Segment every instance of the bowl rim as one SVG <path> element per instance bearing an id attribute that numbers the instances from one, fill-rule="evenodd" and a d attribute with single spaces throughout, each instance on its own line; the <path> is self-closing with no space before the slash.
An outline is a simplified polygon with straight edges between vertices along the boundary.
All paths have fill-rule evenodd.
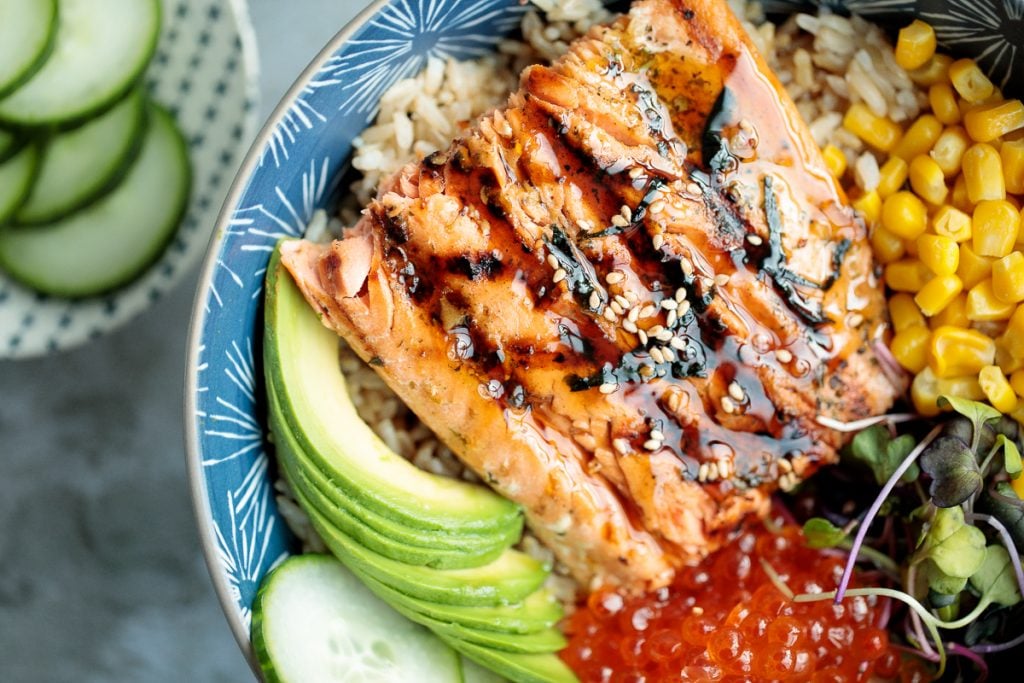
<path id="1" fill-rule="evenodd" d="M 199 354 L 206 318 L 205 304 L 217 265 L 220 247 L 227 234 L 228 223 L 245 192 L 277 125 L 324 62 L 334 54 L 368 22 L 394 0 L 373 0 L 338 31 L 310 61 L 281 98 L 255 137 L 237 171 L 220 210 L 204 255 L 197 281 L 187 336 L 184 388 L 184 424 L 186 469 L 192 506 L 204 560 L 220 606 L 234 637 L 253 672 L 261 678 L 259 663 L 254 655 L 249 631 L 238 616 L 228 580 L 220 564 L 216 561 L 217 549 L 214 525 L 201 458 L 198 427 L 195 417 L 197 405 Z"/>

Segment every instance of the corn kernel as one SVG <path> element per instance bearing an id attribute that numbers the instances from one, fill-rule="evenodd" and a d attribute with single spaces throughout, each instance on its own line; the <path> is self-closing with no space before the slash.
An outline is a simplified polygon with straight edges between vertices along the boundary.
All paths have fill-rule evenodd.
<path id="1" fill-rule="evenodd" d="M 929 319 L 929 325 L 933 330 L 945 325 L 966 328 L 970 327 L 971 322 L 967 316 L 966 309 L 966 293 L 962 292 L 947 305 L 938 313 Z"/>
<path id="2" fill-rule="evenodd" d="M 971 138 L 978 142 L 989 142 L 1017 129 L 1024 127 L 1024 104 L 1019 100 L 1015 99 L 999 103 L 991 104 L 973 108 L 963 116 L 964 125 Z"/>
<path id="3" fill-rule="evenodd" d="M 895 51 L 895 60 L 903 68 L 909 71 L 921 67 L 927 63 L 935 53 L 936 43 L 935 32 L 929 24 L 919 20 L 914 20 L 913 22 L 899 31 Z"/>
<path id="4" fill-rule="evenodd" d="M 956 208 L 967 213 L 973 213 L 974 203 L 970 201 L 967 192 L 966 181 L 962 173 L 956 177 L 950 196 L 950 204 Z"/>
<path id="5" fill-rule="evenodd" d="M 942 123 L 948 125 L 959 123 L 961 119 L 961 115 L 957 102 L 957 95 L 949 83 L 935 83 L 929 87 L 929 100 L 930 106 L 936 118 Z"/>
<path id="6" fill-rule="evenodd" d="M 906 255 L 909 257 L 917 258 L 919 254 L 916 240 L 904 240 Z"/>
<path id="7" fill-rule="evenodd" d="M 1004 176 L 1005 191 L 1016 194 L 1024 194 L 1024 138 L 1018 140 L 1004 141 L 1000 149 L 1000 153 Z"/>
<path id="8" fill-rule="evenodd" d="M 885 279 L 888 286 L 895 291 L 910 292 L 915 293 L 921 290 L 931 277 L 931 272 L 921 261 L 914 259 L 904 259 L 887 264 L 885 268 Z"/>
<path id="9" fill-rule="evenodd" d="M 972 218 L 972 244 L 975 252 L 981 256 L 1002 257 L 1010 253 L 1018 237 L 1021 217 L 1017 209 L 1006 200 L 986 200 L 978 203 L 974 210 Z"/>
<path id="10" fill-rule="evenodd" d="M 836 178 L 840 178 L 846 170 L 847 166 L 847 160 L 845 155 L 839 148 L 832 144 L 828 144 L 822 150 L 822 156 L 826 166 L 831 175 Z"/>
<path id="11" fill-rule="evenodd" d="M 931 369 L 927 367 L 916 374 L 911 385 L 911 397 L 916 411 L 924 417 L 936 417 L 940 412 L 937 403 L 940 393 L 938 387 L 937 379 Z"/>
<path id="12" fill-rule="evenodd" d="M 966 131 L 961 126 L 953 126 L 943 131 L 933 145 L 929 155 L 938 165 L 946 177 L 953 177 L 960 171 L 963 155 L 971 143 Z"/>
<path id="13" fill-rule="evenodd" d="M 875 259 L 882 264 L 886 264 L 891 263 L 900 259 L 905 255 L 906 251 L 904 240 L 879 225 L 874 228 L 870 239 Z"/>
<path id="14" fill-rule="evenodd" d="M 1002 301 L 1009 303 L 1018 303 L 1024 300 L 1024 255 L 1019 251 L 1014 251 L 995 262 L 992 267 L 992 276 L 993 290 L 996 297 Z"/>
<path id="15" fill-rule="evenodd" d="M 938 235 L 949 238 L 959 243 L 969 240 L 972 235 L 972 229 L 971 216 L 949 205 L 943 205 L 933 215 L 931 219 L 931 225 L 934 232 Z"/>
<path id="16" fill-rule="evenodd" d="M 1010 480 L 1010 486 L 1019 499 L 1024 499 L 1024 477 L 1018 476 L 1019 477 Z M 1021 424 L 1024 424 L 1024 406 L 1018 404 L 1018 408 L 1011 412 L 1011 417 Z"/>
<path id="17" fill-rule="evenodd" d="M 977 375 L 972 376 L 960 376 L 949 378 L 938 378 L 936 381 L 936 387 L 942 396 L 954 396 L 970 400 L 980 401 L 985 400 L 985 396 L 978 380 Z"/>
<path id="18" fill-rule="evenodd" d="M 948 72 L 948 77 L 959 95 L 972 104 L 981 103 L 991 96 L 996 91 L 993 84 L 972 59 L 960 59 L 949 65 Z"/>
<path id="19" fill-rule="evenodd" d="M 890 349 L 899 364 L 905 369 L 913 373 L 917 373 L 923 370 L 928 365 L 928 352 L 931 333 L 929 329 L 922 325 L 917 325 L 896 333 L 890 343 Z"/>
<path id="20" fill-rule="evenodd" d="M 1018 396 L 1024 396 L 1024 369 L 1018 369 L 1011 374 L 1009 378 L 1010 385 Z"/>
<path id="21" fill-rule="evenodd" d="M 957 274 L 961 279 L 966 289 L 972 288 L 990 275 L 993 259 L 978 255 L 968 243 L 961 244 L 959 263 Z"/>
<path id="22" fill-rule="evenodd" d="M 851 203 L 854 209 L 859 212 L 864 219 L 867 225 L 871 226 L 877 223 L 881 217 L 882 201 L 876 190 L 872 190 L 863 194 Z"/>
<path id="23" fill-rule="evenodd" d="M 1005 414 L 1011 411 L 1017 406 L 1017 397 L 1006 377 L 998 366 L 990 365 L 983 368 L 979 373 L 979 383 L 986 397 L 993 407 Z"/>
<path id="24" fill-rule="evenodd" d="M 965 150 L 962 161 L 962 170 L 969 201 L 974 204 L 984 200 L 1000 200 L 1005 199 L 1005 189 L 1001 159 L 996 149 L 989 144 L 978 143 Z"/>
<path id="25" fill-rule="evenodd" d="M 948 55 L 939 54 L 935 54 L 926 64 L 908 73 L 912 81 L 916 84 L 922 86 L 929 86 L 947 80 L 949 68 L 953 61 Z"/>
<path id="26" fill-rule="evenodd" d="M 932 316 L 938 314 L 959 295 L 963 288 L 962 283 L 956 275 L 938 275 L 928 281 L 915 296 L 914 300 L 925 315 Z"/>
<path id="27" fill-rule="evenodd" d="M 936 275 L 953 275 L 956 271 L 959 264 L 959 245 L 949 237 L 927 234 L 923 234 L 916 239 L 919 259 Z"/>
<path id="28" fill-rule="evenodd" d="M 908 163 L 901 158 L 893 156 L 888 159 L 879 169 L 879 183 L 876 189 L 879 195 L 883 200 L 901 189 L 908 178 L 909 167 Z"/>
<path id="29" fill-rule="evenodd" d="M 1018 306 L 1008 321 L 1006 329 L 999 341 L 1001 345 L 1015 358 L 1020 360 L 1024 360 L 1024 306 Z"/>
<path id="30" fill-rule="evenodd" d="M 863 102 L 851 105 L 844 116 L 843 123 L 844 127 L 868 144 L 883 152 L 889 152 L 897 143 L 902 133 L 900 126 L 887 118 L 876 116 Z"/>
<path id="31" fill-rule="evenodd" d="M 999 366 L 1003 373 L 1009 376 L 1010 374 L 1019 370 L 1024 369 L 1024 360 L 1014 357 L 1005 344 L 1005 335 L 1001 335 L 996 338 L 996 359 L 995 364 Z"/>
<path id="32" fill-rule="evenodd" d="M 967 316 L 973 322 L 997 321 L 1009 319 L 1016 309 L 1015 304 L 1003 302 L 994 295 L 991 278 L 980 282 L 970 289 L 967 296 Z"/>
<path id="33" fill-rule="evenodd" d="M 937 163 L 929 156 L 923 154 L 914 157 L 910 164 L 909 171 L 909 178 L 912 189 L 918 196 L 933 205 L 940 205 L 946 198 L 948 191 L 944 178 L 944 173 Z"/>
<path id="34" fill-rule="evenodd" d="M 888 303 L 889 315 L 894 329 L 897 333 L 914 326 L 923 326 L 926 322 L 924 317 L 911 295 L 906 293 L 896 293 L 889 298 Z"/>
<path id="35" fill-rule="evenodd" d="M 912 193 L 905 191 L 901 191 L 887 197 L 884 201 L 882 211 L 882 225 L 891 232 L 907 240 L 914 240 L 927 229 L 927 211 L 922 201 Z"/>
<path id="36" fill-rule="evenodd" d="M 943 125 L 936 117 L 930 114 L 924 114 L 914 121 L 891 151 L 892 155 L 903 159 L 908 162 L 918 155 L 925 154 L 931 149 L 943 130 Z"/>
<path id="37" fill-rule="evenodd" d="M 984 366 L 993 364 L 995 356 L 995 341 L 976 330 L 942 326 L 934 330 L 930 342 L 929 366 L 937 378 L 949 378 L 967 375 L 976 375 Z"/>

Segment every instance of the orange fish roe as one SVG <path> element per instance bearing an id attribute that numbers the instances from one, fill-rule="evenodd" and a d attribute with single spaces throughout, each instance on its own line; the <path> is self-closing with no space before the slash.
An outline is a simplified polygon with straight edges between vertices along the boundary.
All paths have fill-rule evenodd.
<path id="1" fill-rule="evenodd" d="M 564 624 L 570 642 L 561 655 L 583 682 L 610 682 L 653 683 L 665 681 L 803 681 L 817 683 L 837 683 L 895 677 L 900 673 L 900 655 L 890 646 L 887 632 L 881 627 L 883 598 L 848 598 L 838 607 L 830 601 L 793 603 L 769 580 L 758 559 L 766 559 L 795 593 L 828 591 L 836 588 L 846 558 L 806 547 L 799 527 L 787 526 L 778 534 L 762 528 L 747 532 L 699 566 L 683 570 L 672 585 L 641 597 L 626 598 L 614 592 L 593 593 Z"/>

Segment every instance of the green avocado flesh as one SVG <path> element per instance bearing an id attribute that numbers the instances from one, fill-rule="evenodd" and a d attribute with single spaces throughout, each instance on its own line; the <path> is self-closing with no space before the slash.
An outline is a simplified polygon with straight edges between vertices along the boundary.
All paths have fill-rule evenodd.
<path id="1" fill-rule="evenodd" d="M 490 670 L 518 683 L 580 683 L 572 670 L 554 653 L 535 654 L 514 653 L 497 650 L 459 639 L 454 638 L 438 633 L 439 637 L 451 647 Z"/>
<path id="2" fill-rule="evenodd" d="M 414 528 L 445 531 L 452 536 L 464 532 L 479 534 L 507 531 L 509 526 L 521 524 L 521 508 L 482 486 L 425 472 L 389 449 L 359 417 L 349 397 L 342 371 L 324 371 L 338 366 L 338 336 L 323 326 L 281 264 L 277 249 L 268 267 L 265 315 L 264 365 L 268 384 L 274 387 L 284 420 L 302 450 L 340 488 L 365 507 Z"/>

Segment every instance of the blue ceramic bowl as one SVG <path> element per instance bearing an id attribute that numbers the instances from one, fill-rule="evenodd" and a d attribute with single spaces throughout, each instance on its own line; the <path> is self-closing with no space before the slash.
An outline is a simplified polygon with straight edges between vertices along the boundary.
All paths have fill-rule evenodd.
<path id="1" fill-rule="evenodd" d="M 380 95 L 394 82 L 419 70 L 430 56 L 474 58 L 493 51 L 499 39 L 517 32 L 524 6 L 517 0 L 433 0 L 429 2 L 377 0 L 334 38 L 302 74 L 263 128 L 243 165 L 222 210 L 200 282 L 191 329 L 185 399 L 188 466 L 201 538 L 215 588 L 237 640 L 252 662 L 249 640 L 250 609 L 262 577 L 296 547 L 273 500 L 273 465 L 268 457 L 261 365 L 261 294 L 265 269 L 274 244 L 280 237 L 300 235 L 316 209 L 329 207 L 351 150 L 352 142 L 374 116 Z M 997 40 L 1021 39 L 1019 0 L 960 0 L 974 9 L 966 19 L 977 18 L 982 34 Z M 850 0 L 851 9 L 907 24 L 907 13 L 919 13 L 945 27 L 942 17 L 931 16 L 939 0 L 898 1 L 888 0 Z M 965 29 L 946 34 L 961 55 L 964 47 L 984 50 L 988 44 L 956 43 L 956 37 L 972 35 Z M 776 1 L 765 3 L 772 12 L 792 12 L 803 4 Z M 1006 60 L 995 62 L 997 82 L 1008 81 Z"/>

